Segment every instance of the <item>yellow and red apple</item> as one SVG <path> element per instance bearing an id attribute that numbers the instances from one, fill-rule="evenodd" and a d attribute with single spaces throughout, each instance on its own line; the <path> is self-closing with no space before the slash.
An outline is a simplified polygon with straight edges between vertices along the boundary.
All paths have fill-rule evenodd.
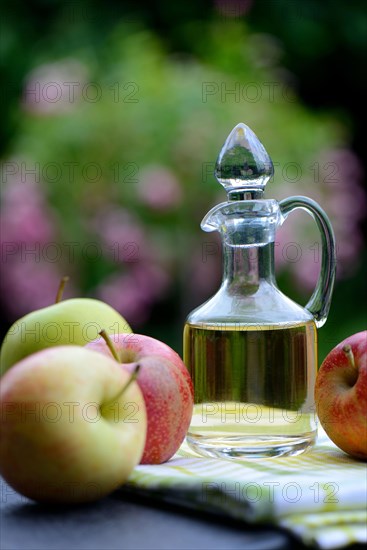
<path id="1" fill-rule="evenodd" d="M 34 500 L 47 502 L 70 503 L 93 501 L 106 495 L 125 482 L 135 466 L 139 463 L 144 449 L 147 425 L 144 399 L 138 385 L 127 371 L 119 367 L 115 360 L 80 346 L 60 346 L 46 349 L 33 354 L 19 362 L 2 377 L 0 390 L 1 412 L 0 473 L 16 491 Z"/>
<path id="2" fill-rule="evenodd" d="M 332 441 L 341 449 L 352 456 L 363 459 L 367 459 L 367 331 L 362 331 L 347 338 L 331 350 L 323 362 L 318 373 L 315 386 L 315 399 L 317 412 L 322 426 Z"/>

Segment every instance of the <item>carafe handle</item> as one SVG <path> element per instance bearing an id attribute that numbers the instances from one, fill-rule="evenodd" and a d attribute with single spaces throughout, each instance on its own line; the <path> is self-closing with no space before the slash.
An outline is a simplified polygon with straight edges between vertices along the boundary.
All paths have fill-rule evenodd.
<path id="1" fill-rule="evenodd" d="M 335 277 L 336 265 L 336 257 L 335 236 L 330 222 L 326 214 L 317 202 L 309 198 L 301 196 L 292 196 L 279 202 L 280 210 L 284 221 L 292 211 L 299 208 L 304 210 L 310 214 L 316 222 L 321 235 L 322 247 L 321 269 L 315 289 L 310 299 L 305 307 L 309 310 L 314 317 L 316 326 L 321 327 L 326 321 L 330 306 Z"/>

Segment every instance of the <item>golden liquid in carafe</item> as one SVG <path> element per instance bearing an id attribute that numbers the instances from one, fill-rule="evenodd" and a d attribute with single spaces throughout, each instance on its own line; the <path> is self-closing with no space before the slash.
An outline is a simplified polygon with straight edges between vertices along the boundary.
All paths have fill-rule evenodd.
<path id="1" fill-rule="evenodd" d="M 314 398 L 314 387 L 317 369 L 317 335 L 314 321 L 300 324 L 256 325 L 243 325 L 232 323 L 221 323 L 193 325 L 187 323 L 184 330 L 184 360 L 192 377 L 195 393 L 195 404 L 193 417 L 186 441 L 192 449 L 207 456 L 230 457 L 258 457 L 300 454 L 314 443 L 317 431 Z"/>

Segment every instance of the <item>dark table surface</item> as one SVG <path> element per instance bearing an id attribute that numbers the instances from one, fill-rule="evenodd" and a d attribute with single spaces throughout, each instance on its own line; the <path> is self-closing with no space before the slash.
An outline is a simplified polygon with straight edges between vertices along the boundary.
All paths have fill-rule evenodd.
<path id="1" fill-rule="evenodd" d="M 304 547 L 287 533 L 268 526 L 253 526 L 212 515 L 199 513 L 175 506 L 161 503 L 117 491 L 108 497 L 95 503 L 76 507 L 56 507 L 37 504 L 13 491 L 2 479 L 1 482 L 0 550 L 85 550 L 108 550 L 112 549 L 145 550 L 171 549 L 214 550 L 220 549 L 283 550 Z"/>
<path id="2" fill-rule="evenodd" d="M 305 546 L 286 532 L 270 526 L 253 526 L 223 517 L 198 512 L 133 495 L 120 490 L 95 503 L 86 505 L 57 507 L 38 504 L 20 495 L 13 490 L 0 478 L 0 550 L 170 550 L 306 550 Z M 348 550 L 365 548 L 361 545 L 352 545 Z"/>

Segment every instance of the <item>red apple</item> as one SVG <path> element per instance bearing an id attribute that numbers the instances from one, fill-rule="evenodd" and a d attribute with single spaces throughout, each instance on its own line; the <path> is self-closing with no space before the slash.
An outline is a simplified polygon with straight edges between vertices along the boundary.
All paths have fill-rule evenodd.
<path id="1" fill-rule="evenodd" d="M 323 362 L 318 373 L 315 386 L 315 395 L 316 407 L 320 422 L 331 440 L 341 449 L 352 456 L 363 459 L 367 459 L 367 331 L 363 331 L 346 338 L 329 353 Z"/>
<path id="2" fill-rule="evenodd" d="M 141 464 L 158 464 L 169 460 L 180 446 L 188 430 L 191 420 L 193 408 L 193 386 L 188 370 L 178 354 L 168 346 L 159 340 L 144 335 L 124 333 L 101 338 L 87 344 L 87 348 L 97 351 L 109 356 L 114 355 L 124 369 L 132 372 L 138 363 L 140 367 L 139 376 L 137 381 L 144 397 L 148 421 L 147 436 L 144 452 L 141 460 Z"/>

